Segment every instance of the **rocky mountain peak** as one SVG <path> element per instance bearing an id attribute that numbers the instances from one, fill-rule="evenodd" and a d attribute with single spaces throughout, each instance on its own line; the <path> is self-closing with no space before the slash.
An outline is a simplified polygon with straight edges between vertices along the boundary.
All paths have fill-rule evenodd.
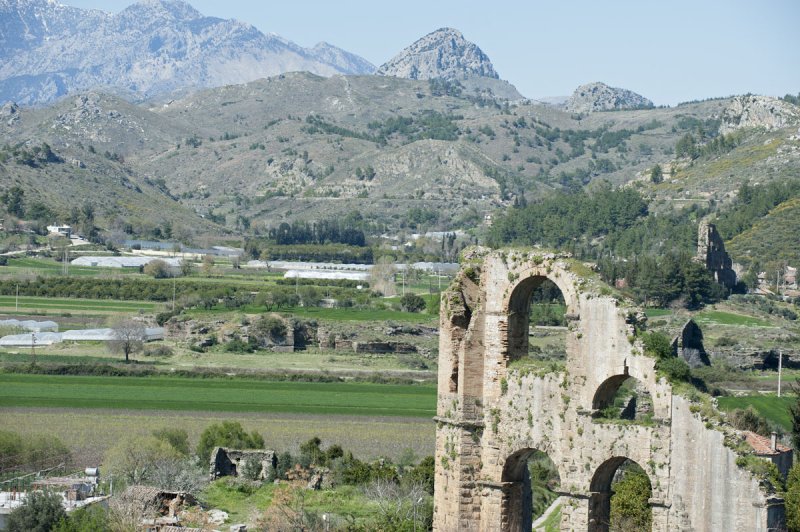
<path id="1" fill-rule="evenodd" d="M 376 73 L 380 75 L 416 79 L 457 79 L 473 76 L 499 78 L 491 62 L 484 52 L 475 44 L 466 40 L 458 30 L 451 28 L 441 28 L 423 37 L 415 42 L 379 68 Z"/>
<path id="2" fill-rule="evenodd" d="M 141 0 L 128 7 L 119 14 L 123 17 L 128 16 L 140 16 L 149 18 L 160 19 L 180 20 L 185 21 L 203 18 L 203 15 L 188 3 L 181 0 Z"/>
<path id="3" fill-rule="evenodd" d="M 573 93 L 565 105 L 565 109 L 570 112 L 584 113 L 600 111 L 607 111 L 631 109 L 650 108 L 654 106 L 652 101 L 632 91 L 621 88 L 611 87 L 600 81 L 579 86 Z"/>

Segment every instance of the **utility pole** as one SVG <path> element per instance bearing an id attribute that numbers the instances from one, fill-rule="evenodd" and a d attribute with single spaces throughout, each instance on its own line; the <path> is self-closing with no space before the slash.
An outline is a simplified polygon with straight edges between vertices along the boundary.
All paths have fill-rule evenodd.
<path id="1" fill-rule="evenodd" d="M 173 277 L 173 289 L 172 306 L 172 310 L 174 313 L 175 309 L 176 291 L 176 279 L 177 278 Z"/>
<path id="2" fill-rule="evenodd" d="M 35 366 L 36 361 L 35 352 L 35 345 L 36 339 L 35 332 L 31 332 L 31 341 L 32 339 L 31 348 L 32 362 Z"/>
<path id="3" fill-rule="evenodd" d="M 15 310 L 17 313 L 19 309 L 18 305 L 19 291 L 19 287 L 17 283 L 16 288 L 15 309 Z"/>
<path id="4" fill-rule="evenodd" d="M 777 397 L 781 397 L 782 372 L 782 351 L 783 350 L 779 349 L 779 353 L 778 374 L 778 382 Z"/>

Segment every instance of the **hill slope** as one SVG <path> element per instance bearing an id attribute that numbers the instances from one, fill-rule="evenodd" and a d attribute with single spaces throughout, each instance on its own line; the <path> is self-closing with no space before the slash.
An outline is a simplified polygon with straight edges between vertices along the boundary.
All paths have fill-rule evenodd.
<path id="1" fill-rule="evenodd" d="M 210 89 L 175 100 L 155 100 L 135 105 L 113 96 L 90 93 L 39 110 L 5 106 L 0 113 L 0 132 L 10 148 L 48 143 L 60 158 L 83 161 L 85 168 L 71 179 L 57 177 L 63 164 L 23 169 L 9 158 L 0 169 L 0 191 L 18 183 L 32 195 L 43 194 L 44 184 L 58 178 L 64 194 L 50 194 L 55 208 L 68 211 L 76 198 L 85 198 L 85 186 L 115 170 L 137 184 L 158 183 L 153 192 L 173 208 L 147 198 L 152 217 L 140 216 L 132 230 L 145 236 L 171 212 L 182 227 L 207 227 L 212 219 L 233 231 L 271 228 L 286 220 L 311 220 L 354 213 L 369 222 L 373 232 L 470 229 L 482 223 L 485 216 L 520 199 L 534 201 L 548 190 L 581 188 L 603 180 L 617 185 L 633 182 L 662 209 L 694 202 L 726 201 L 745 178 L 767 181 L 795 174 L 800 164 L 792 129 L 740 129 L 730 149 L 691 160 L 675 158 L 676 143 L 687 134 L 707 131 L 697 146 L 712 142 L 731 99 L 684 104 L 673 108 L 641 109 L 576 115 L 525 100 L 507 105 L 467 90 L 461 80 L 414 80 L 377 76 L 321 77 L 306 73 L 292 73 L 244 84 Z M 663 183 L 653 184 L 648 173 L 656 163 L 666 169 Z M 100 186 L 91 201 L 110 206 L 116 201 Z M 115 216 L 111 207 L 101 216 L 109 229 Z"/>

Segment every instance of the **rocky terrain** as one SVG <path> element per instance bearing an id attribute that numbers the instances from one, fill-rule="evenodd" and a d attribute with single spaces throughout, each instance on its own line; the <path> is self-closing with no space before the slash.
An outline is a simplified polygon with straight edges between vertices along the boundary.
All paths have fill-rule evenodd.
<path id="1" fill-rule="evenodd" d="M 721 117 L 722 123 L 720 129 L 721 133 L 729 133 L 736 130 L 746 128 L 763 128 L 768 130 L 784 128 L 797 123 L 800 119 L 800 109 L 796 106 L 776 98 L 772 97 L 752 95 L 746 95 L 733 98 L 723 112 Z"/>
<path id="2" fill-rule="evenodd" d="M 322 75 L 372 73 L 375 67 L 364 59 L 326 43 L 307 49 L 275 34 L 264 34 L 247 23 L 204 16 L 182 0 L 143 0 L 114 15 L 95 10 L 85 10 L 62 5 L 48 0 L 0 0 L 0 100 L 32 105 L 51 102 L 65 95 L 88 89 L 103 88 L 135 100 L 187 88 L 199 88 L 241 83 L 290 71 L 306 71 Z"/>
<path id="3" fill-rule="evenodd" d="M 321 77 L 306 73 L 292 73 L 244 84 L 210 89 L 182 97 L 132 104 L 116 96 L 93 92 L 67 98 L 48 108 L 34 109 L 7 104 L 0 111 L 0 131 L 7 144 L 0 152 L 0 189 L 19 184 L 30 198 L 41 198 L 62 212 L 87 199 L 96 203 L 103 228 L 111 231 L 121 216 L 143 236 L 168 220 L 176 228 L 218 227 L 218 232 L 273 227 L 284 220 L 325 218 L 355 212 L 374 225 L 374 231 L 475 229 L 489 215 L 524 194 L 530 202 L 548 190 L 606 181 L 616 184 L 635 182 L 654 200 L 654 209 L 696 202 L 725 201 L 745 179 L 763 181 L 792 175 L 800 165 L 796 121 L 784 129 L 742 128 L 739 145 L 731 152 L 690 162 L 674 159 L 676 141 L 699 126 L 720 128 L 722 116 L 735 100 L 719 99 L 667 108 L 626 110 L 580 115 L 524 100 L 507 103 L 478 96 L 466 88 L 466 81 L 413 80 L 380 76 Z M 62 162 L 25 163 L 21 155 L 45 142 Z M 680 171 L 654 186 L 646 176 L 655 163 Z M 123 203 L 118 194 L 135 194 Z"/>
<path id="4" fill-rule="evenodd" d="M 446 79 L 457 79 L 472 76 L 477 76 L 499 79 L 498 75 L 489 59 L 477 45 L 465 39 L 459 31 L 451 28 L 441 28 L 419 39 L 390 60 L 379 67 L 376 73 L 381 75 L 423 80 L 439 78 Z"/>
<path id="5" fill-rule="evenodd" d="M 648 108 L 653 107 L 653 102 L 642 96 L 627 89 L 611 87 L 601 82 L 595 82 L 579 86 L 565 104 L 565 109 L 570 112 L 587 113 L 602 111 L 625 110 Z"/>

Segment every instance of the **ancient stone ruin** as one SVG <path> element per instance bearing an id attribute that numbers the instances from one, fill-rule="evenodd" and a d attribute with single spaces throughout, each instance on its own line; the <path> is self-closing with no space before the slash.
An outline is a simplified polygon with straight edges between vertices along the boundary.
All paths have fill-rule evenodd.
<path id="1" fill-rule="evenodd" d="M 689 399 L 673 392 L 673 387 L 656 373 L 656 360 L 646 355 L 637 336 L 637 312 L 623 303 L 586 265 L 567 257 L 539 252 L 471 250 L 466 254 L 462 269 L 442 298 L 437 424 L 434 531 L 531 531 L 531 482 L 526 460 L 537 450 L 549 455 L 558 470 L 562 505 L 561 530 L 608 531 L 612 482 L 621 465 L 635 462 L 647 473 L 651 486 L 652 529 L 657 531 L 722 530 L 764 531 L 777 529 L 783 518 L 783 500 L 770 496 L 757 477 L 736 465 L 737 454 L 724 442 L 738 433 L 701 418 L 700 409 Z M 566 360 L 563 367 L 538 367 L 518 364 L 528 355 L 530 294 L 547 278 L 557 285 L 567 306 Z M 647 422 L 615 422 L 596 417 L 609 404 L 609 400 L 630 376 L 647 391 L 653 410 Z"/>
<path id="2" fill-rule="evenodd" d="M 699 224 L 698 235 L 698 243 L 696 259 L 703 264 L 713 274 L 716 281 L 729 289 L 733 289 L 737 284 L 736 274 L 733 268 L 732 261 L 725 249 L 724 243 L 714 224 L 703 221 Z"/>
<path id="3" fill-rule="evenodd" d="M 210 468 L 209 473 L 212 480 L 225 476 L 241 477 L 247 464 L 258 469 L 252 474 L 259 480 L 265 480 L 273 476 L 277 462 L 277 457 L 275 452 L 271 450 L 246 450 L 230 449 L 222 447 L 216 447 L 212 452 L 210 459 Z"/>
<path id="4" fill-rule="evenodd" d="M 674 338 L 671 344 L 674 353 L 682 358 L 693 368 L 710 365 L 710 361 L 704 347 L 703 340 L 703 334 L 701 329 L 694 320 L 689 319 Z"/>

